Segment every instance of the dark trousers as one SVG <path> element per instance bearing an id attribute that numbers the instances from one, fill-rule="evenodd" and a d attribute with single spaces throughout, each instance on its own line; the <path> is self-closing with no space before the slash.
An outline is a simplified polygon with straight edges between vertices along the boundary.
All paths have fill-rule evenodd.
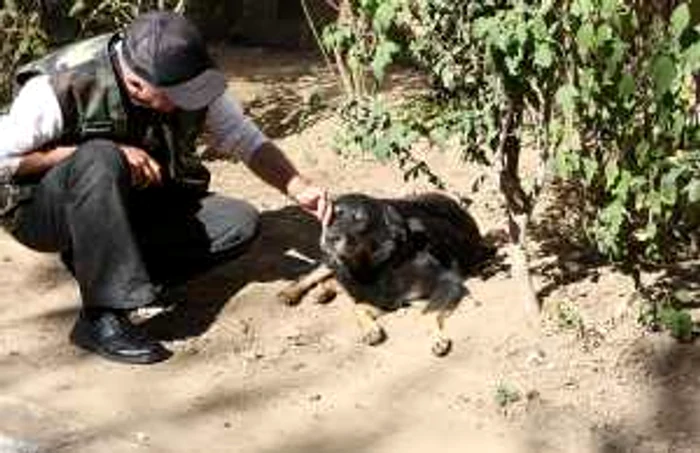
<path id="1" fill-rule="evenodd" d="M 212 194 L 201 196 L 167 186 L 138 190 L 131 187 L 129 167 L 121 151 L 111 141 L 96 140 L 80 145 L 73 155 L 49 171 L 40 181 L 31 200 L 18 208 L 12 233 L 20 242 L 38 251 L 59 252 L 78 282 L 84 306 L 130 309 L 149 304 L 156 299 L 158 286 L 183 279 L 220 259 L 234 256 L 242 251 L 255 235 L 258 222 L 258 212 L 246 202 Z"/>

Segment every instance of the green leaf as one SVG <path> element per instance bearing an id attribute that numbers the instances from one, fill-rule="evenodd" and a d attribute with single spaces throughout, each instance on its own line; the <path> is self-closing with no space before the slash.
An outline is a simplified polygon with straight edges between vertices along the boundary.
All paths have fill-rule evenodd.
<path id="1" fill-rule="evenodd" d="M 588 52 L 592 48 L 595 46 L 595 36 L 596 38 L 595 30 L 592 24 L 586 21 L 577 31 L 576 36 L 576 41 L 578 45 L 581 49 L 584 54 Z"/>
<path id="2" fill-rule="evenodd" d="M 626 99 L 630 97 L 635 91 L 635 81 L 633 77 L 628 73 L 624 73 L 618 85 L 618 93 L 621 98 Z"/>
<path id="3" fill-rule="evenodd" d="M 700 69 L 700 42 L 696 42 L 689 47 L 684 51 L 682 56 L 687 67 L 689 71 L 694 72 Z"/>
<path id="4" fill-rule="evenodd" d="M 620 176 L 614 189 L 613 188 L 613 192 L 617 198 L 625 202 L 630 194 L 630 190 L 632 182 L 632 176 L 629 170 L 624 169 L 620 171 Z"/>
<path id="5" fill-rule="evenodd" d="M 677 190 L 675 186 L 667 185 L 662 185 L 660 192 L 661 201 L 664 205 L 671 206 L 675 206 L 677 199 Z"/>
<path id="6" fill-rule="evenodd" d="M 598 28 L 597 33 L 597 42 L 602 45 L 613 37 L 613 30 L 609 25 L 604 23 Z"/>
<path id="7" fill-rule="evenodd" d="M 683 2 L 673 12 L 670 21 L 670 29 L 673 37 L 677 39 L 684 32 L 688 26 L 690 22 L 690 11 L 687 3 Z"/>
<path id="8" fill-rule="evenodd" d="M 614 186 L 617 180 L 620 173 L 618 165 L 615 161 L 611 161 L 606 164 L 605 170 L 606 182 L 606 189 L 609 190 Z"/>
<path id="9" fill-rule="evenodd" d="M 392 63 L 393 57 L 399 50 L 399 46 L 395 43 L 389 40 L 382 40 L 376 50 L 372 63 L 372 67 L 375 78 L 379 81 L 382 81 L 385 75 L 386 68 Z"/>
<path id="10" fill-rule="evenodd" d="M 635 232 L 635 236 L 638 240 L 642 242 L 646 242 L 653 239 L 657 235 L 658 229 L 656 225 L 653 221 L 649 221 L 643 229 L 639 229 Z"/>
<path id="11" fill-rule="evenodd" d="M 609 19 L 614 19 L 615 17 L 614 15 L 618 12 L 620 3 L 616 0 L 602 0 L 601 2 L 600 9 L 602 17 Z"/>
<path id="12" fill-rule="evenodd" d="M 679 289 L 673 292 L 673 297 L 679 302 L 685 304 L 689 304 L 694 301 L 694 297 L 693 292 L 687 289 Z"/>
<path id="13" fill-rule="evenodd" d="M 652 75 L 655 85 L 655 92 L 657 96 L 666 93 L 670 88 L 676 76 L 676 67 L 670 57 L 664 55 L 656 59 L 653 65 L 652 71 Z"/>
<path id="14" fill-rule="evenodd" d="M 660 321 L 663 326 L 668 329 L 671 336 L 680 341 L 687 341 L 691 339 L 693 334 L 693 323 L 692 318 L 688 312 L 684 310 L 676 309 L 672 307 L 664 307 L 659 314 Z"/>
<path id="15" fill-rule="evenodd" d="M 700 179 L 692 179 L 689 183 L 685 188 L 686 193 L 687 191 L 689 202 L 694 203 L 700 201 Z"/>
<path id="16" fill-rule="evenodd" d="M 576 101 L 578 94 L 576 87 L 571 84 L 567 84 L 560 87 L 557 91 L 555 96 L 557 104 L 560 106 L 565 115 L 569 117 L 573 116 L 575 109 L 576 105 Z"/>
<path id="17" fill-rule="evenodd" d="M 596 160 L 592 158 L 587 157 L 582 159 L 584 174 L 585 182 L 590 185 L 598 171 L 598 164 Z"/>
<path id="18" fill-rule="evenodd" d="M 648 205 L 649 212 L 653 215 L 657 216 L 661 214 L 662 210 L 662 202 L 660 193 L 656 191 L 652 191 L 647 194 L 648 200 L 647 207 Z"/>
<path id="19" fill-rule="evenodd" d="M 542 68 L 549 68 L 552 64 L 554 58 L 554 54 L 549 45 L 549 44 L 542 42 L 537 45 L 535 52 L 534 59 L 534 64 Z"/>
<path id="20" fill-rule="evenodd" d="M 615 235 L 619 232 L 626 215 L 626 210 L 624 204 L 619 199 L 615 199 L 614 201 L 603 209 L 601 213 L 601 219 L 608 230 L 607 233 Z"/>
<path id="21" fill-rule="evenodd" d="M 385 1 L 380 4 L 375 13 L 374 19 L 374 23 L 375 29 L 381 32 L 385 32 L 390 29 L 396 19 L 396 15 L 397 11 L 396 6 L 393 2 Z"/>
<path id="22" fill-rule="evenodd" d="M 664 174 L 661 179 L 661 199 L 663 203 L 670 206 L 674 206 L 677 200 L 678 192 L 677 181 L 685 169 L 679 168 L 675 168 Z"/>

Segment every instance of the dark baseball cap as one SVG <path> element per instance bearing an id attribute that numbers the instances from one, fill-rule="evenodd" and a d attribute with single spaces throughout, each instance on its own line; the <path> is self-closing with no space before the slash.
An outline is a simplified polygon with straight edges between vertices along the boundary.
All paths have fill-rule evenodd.
<path id="1" fill-rule="evenodd" d="M 226 80 L 224 74 L 217 69 L 207 50 L 205 43 L 195 26 L 182 15 L 172 12 L 157 11 L 143 14 L 137 17 L 125 30 L 122 51 L 123 58 L 128 67 L 137 75 L 153 85 L 165 91 L 176 106 L 184 110 L 198 110 L 204 108 L 225 92 Z"/>

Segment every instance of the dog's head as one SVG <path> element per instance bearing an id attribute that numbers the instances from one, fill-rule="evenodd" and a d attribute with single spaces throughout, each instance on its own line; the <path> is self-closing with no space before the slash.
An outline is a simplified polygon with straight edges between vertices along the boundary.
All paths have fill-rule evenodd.
<path id="1" fill-rule="evenodd" d="M 322 233 L 320 246 L 332 266 L 342 266 L 352 270 L 363 270 L 367 271 L 387 261 L 397 249 L 407 239 L 407 230 L 406 223 L 396 209 L 380 200 L 359 194 L 349 194 L 338 197 L 333 203 L 333 217 Z"/>

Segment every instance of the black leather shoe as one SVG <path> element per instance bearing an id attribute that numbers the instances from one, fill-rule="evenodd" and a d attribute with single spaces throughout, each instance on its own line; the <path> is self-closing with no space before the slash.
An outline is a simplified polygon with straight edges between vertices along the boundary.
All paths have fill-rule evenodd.
<path id="1" fill-rule="evenodd" d="M 133 364 L 149 364 L 164 361 L 173 354 L 160 343 L 148 337 L 131 324 L 126 314 L 107 310 L 101 311 L 86 313 L 82 310 L 70 336 L 72 343 L 82 348 L 114 361 Z"/>

